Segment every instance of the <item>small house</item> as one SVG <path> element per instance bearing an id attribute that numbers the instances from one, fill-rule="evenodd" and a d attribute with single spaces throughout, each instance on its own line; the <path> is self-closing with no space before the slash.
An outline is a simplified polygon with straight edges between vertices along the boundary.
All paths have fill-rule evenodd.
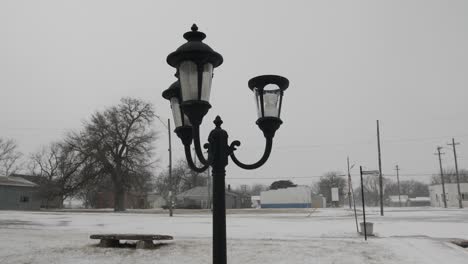
<path id="1" fill-rule="evenodd" d="M 0 176 L 0 210 L 39 210 L 41 205 L 41 199 L 38 194 L 38 186 L 34 183 L 24 179 L 25 178 L 11 176 L 7 177 L 5 176 Z"/>

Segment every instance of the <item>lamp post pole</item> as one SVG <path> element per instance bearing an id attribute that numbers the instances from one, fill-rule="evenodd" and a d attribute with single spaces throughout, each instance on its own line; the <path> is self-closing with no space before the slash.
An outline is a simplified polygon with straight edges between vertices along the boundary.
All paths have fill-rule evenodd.
<path id="1" fill-rule="evenodd" d="M 214 121 L 215 127 L 208 136 L 208 142 L 202 146 L 208 151 L 208 158 L 203 153 L 200 135 L 200 128 L 203 118 L 211 107 L 209 100 L 211 89 L 211 80 L 213 76 L 213 69 L 222 64 L 223 57 L 201 41 L 207 36 L 203 33 L 198 31 L 198 27 L 193 25 L 190 32 L 185 33 L 184 38 L 188 41 L 167 57 L 167 63 L 177 69 L 175 76 L 179 79 L 163 92 L 163 97 L 170 101 L 175 123 L 175 132 L 184 145 L 185 154 L 188 164 L 193 171 L 200 173 L 205 171 L 211 167 L 212 174 L 213 202 L 213 264 L 227 264 L 226 239 L 225 186 L 226 167 L 230 158 L 239 167 L 250 170 L 261 167 L 268 159 L 272 150 L 273 138 L 276 131 L 282 123 L 280 116 L 284 91 L 288 88 L 289 82 L 286 78 L 275 75 L 264 75 L 255 77 L 248 81 L 248 85 L 256 97 L 258 117 L 257 124 L 264 135 L 266 142 L 265 150 L 260 160 L 253 164 L 245 164 L 239 161 L 234 153 L 241 144 L 238 140 L 228 143 L 228 133 L 221 126 L 223 122 L 218 115 Z M 266 85 L 275 85 L 277 89 L 264 90 Z M 191 147 L 194 143 L 195 152 L 192 156 Z M 201 167 L 197 167 L 194 161 L 195 157 Z"/>
<path id="2" fill-rule="evenodd" d="M 169 216 L 172 217 L 173 215 L 173 193 L 172 174 L 172 149 L 171 136 L 171 132 L 170 119 L 168 119 L 167 123 L 168 133 L 169 149 L 168 147 L 169 157 Z"/>

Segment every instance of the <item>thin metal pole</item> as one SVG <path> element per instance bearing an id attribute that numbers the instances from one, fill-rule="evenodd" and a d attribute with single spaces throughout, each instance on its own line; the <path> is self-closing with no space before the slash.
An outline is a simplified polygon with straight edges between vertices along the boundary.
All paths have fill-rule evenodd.
<path id="1" fill-rule="evenodd" d="M 363 214 L 364 232 L 365 240 L 367 240 L 366 220 L 365 207 L 364 187 L 363 183 L 363 179 L 362 166 L 360 166 L 360 171 L 361 189 L 361 194 L 362 200 Z"/>
<path id="2" fill-rule="evenodd" d="M 395 169 L 397 173 L 397 181 L 398 191 L 399 203 L 399 207 L 403 206 L 401 204 L 401 196 L 400 187 L 399 174 L 399 170 L 400 170 L 398 165 L 396 165 L 396 169 Z"/>
<path id="3" fill-rule="evenodd" d="M 379 120 L 377 120 L 377 136 L 378 150 L 378 154 L 379 172 L 379 179 L 380 197 L 380 211 L 382 217 L 384 214 L 383 195 L 383 185 L 382 172 L 381 155 L 380 136 L 379 124 Z"/>
<path id="4" fill-rule="evenodd" d="M 460 188 L 460 184 L 458 167 L 457 158 L 456 147 L 454 146 L 461 144 L 459 143 L 455 143 L 455 141 L 453 137 L 452 140 L 452 144 L 447 144 L 450 145 L 453 147 L 453 148 L 455 164 L 456 177 L 457 181 L 458 197 L 459 204 L 459 208 L 463 208 L 461 191 Z"/>
<path id="5" fill-rule="evenodd" d="M 444 208 L 447 208 L 446 194 L 445 189 L 445 185 L 443 172 L 441 158 L 441 154 L 445 154 L 440 152 L 440 150 L 443 148 L 439 146 L 437 149 L 438 153 L 435 154 L 438 155 L 439 160 L 440 172 L 441 179 L 442 189 L 443 192 L 442 197 L 444 204 Z"/>
<path id="6" fill-rule="evenodd" d="M 348 177 L 348 194 L 349 206 L 350 210 L 352 208 L 351 195 L 351 181 L 350 168 L 349 161 L 349 157 L 348 155 L 347 160 Z"/>
<path id="7" fill-rule="evenodd" d="M 169 149 L 168 147 L 169 157 L 169 216 L 172 217 L 173 215 L 173 200 L 172 195 L 173 197 L 172 170 L 172 151 L 171 136 L 171 132 L 170 119 L 168 119 L 167 123 L 168 131 Z"/>

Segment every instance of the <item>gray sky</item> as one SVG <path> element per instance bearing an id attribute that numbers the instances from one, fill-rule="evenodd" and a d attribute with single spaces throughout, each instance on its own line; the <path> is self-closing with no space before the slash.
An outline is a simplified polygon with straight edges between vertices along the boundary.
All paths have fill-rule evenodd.
<path id="1" fill-rule="evenodd" d="M 383 174 L 394 174 L 395 163 L 400 165 L 402 174 L 429 174 L 438 172 L 437 157 L 433 155 L 437 145 L 446 146 L 453 135 L 461 144 L 458 148 L 460 168 L 468 168 L 468 109 L 466 105 L 468 76 L 468 1 L 231 1 L 227 3 L 218 1 L 0 1 L 0 88 L 2 92 L 0 136 L 16 138 L 25 154 L 34 151 L 52 141 L 60 139 L 65 131 L 78 128 L 93 112 L 118 103 L 123 95 L 142 98 L 155 103 L 158 114 L 164 118 L 171 117 L 169 105 L 160 95 L 174 80 L 174 69 L 166 64 L 166 56 L 184 42 L 182 35 L 195 22 L 207 36 L 205 42 L 224 56 L 224 63 L 215 70 L 211 99 L 212 109 L 205 119 L 203 133 L 206 138 L 216 113 L 221 115 L 231 140 L 239 139 L 243 144 L 237 154 L 242 161 L 253 162 L 263 153 L 264 138 L 255 123 L 256 117 L 253 96 L 247 86 L 247 81 L 254 76 L 264 74 L 280 74 L 290 79 L 290 86 L 285 95 L 282 116 L 284 123 L 277 133 L 271 159 L 260 170 L 242 171 L 231 162 L 227 174 L 227 183 L 271 183 L 273 178 L 292 179 L 295 183 L 310 184 L 325 172 L 333 170 L 345 171 L 347 154 L 353 163 L 372 169 L 377 169 L 376 119 L 381 119 Z M 167 134 L 159 123 L 155 123 L 161 135 L 157 145 L 162 168 L 167 162 Z M 174 136 L 175 158 L 182 157 L 182 143 Z M 450 149 L 445 149 L 444 162 L 447 168 L 452 167 L 453 159 Z M 428 180 L 429 176 L 410 179 Z"/>

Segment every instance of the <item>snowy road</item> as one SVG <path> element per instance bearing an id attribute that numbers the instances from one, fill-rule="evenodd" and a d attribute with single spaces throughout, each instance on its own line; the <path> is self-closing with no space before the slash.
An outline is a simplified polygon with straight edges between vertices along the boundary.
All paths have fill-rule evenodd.
<path id="1" fill-rule="evenodd" d="M 384 217 L 378 216 L 377 209 L 370 210 L 369 221 L 374 222 L 377 236 L 366 241 L 357 235 L 353 213 L 345 209 L 320 209 L 311 214 L 311 210 L 269 211 L 244 210 L 230 211 L 227 219 L 228 231 L 228 263 L 375 263 L 449 263 L 453 264 L 468 263 L 468 251 L 448 242 L 452 238 L 468 239 L 468 210 L 420 208 L 410 210 L 388 209 Z M 176 212 L 175 217 L 169 218 L 166 214 L 126 213 L 119 214 L 109 213 L 31 212 L 0 211 L 0 263 L 48 263 L 106 263 L 211 263 L 211 214 L 191 214 Z M 95 247 L 96 242 L 89 239 L 91 233 L 135 233 L 148 234 L 152 233 L 173 235 L 176 240 L 156 250 L 110 249 Z"/>

